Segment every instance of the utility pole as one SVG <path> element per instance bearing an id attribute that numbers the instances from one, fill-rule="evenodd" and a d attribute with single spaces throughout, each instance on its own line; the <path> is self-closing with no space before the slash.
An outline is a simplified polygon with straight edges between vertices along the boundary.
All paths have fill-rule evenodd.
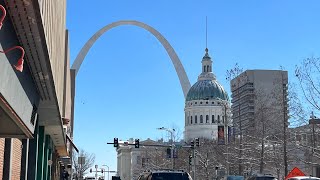
<path id="1" fill-rule="evenodd" d="M 195 143 L 193 139 L 191 143 L 192 144 L 193 143 L 194 145 L 193 147 L 191 144 L 191 146 L 193 153 L 192 157 L 193 157 L 192 169 L 193 175 L 193 180 L 196 180 L 196 156 L 195 147 L 196 145 L 194 143 Z"/>
<path id="2" fill-rule="evenodd" d="M 95 177 L 97 180 L 98 174 L 97 175 L 98 171 L 98 165 L 95 165 L 95 167 L 96 171 L 94 172 L 96 172 Z"/>

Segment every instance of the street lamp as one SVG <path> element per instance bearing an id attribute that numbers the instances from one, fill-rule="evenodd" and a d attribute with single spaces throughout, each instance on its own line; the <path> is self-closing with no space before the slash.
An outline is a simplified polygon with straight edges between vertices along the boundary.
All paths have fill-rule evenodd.
<path id="1" fill-rule="evenodd" d="M 312 175 L 315 176 L 316 172 L 314 165 L 314 156 L 316 145 L 315 127 L 315 125 L 320 124 L 320 119 L 319 119 L 315 116 L 314 115 L 313 111 L 310 117 L 309 124 L 312 124 L 312 141 L 313 145 L 312 152 Z"/>
<path id="2" fill-rule="evenodd" d="M 170 129 L 163 127 L 157 128 L 159 130 L 164 130 L 170 133 L 171 135 L 171 155 L 172 169 L 174 169 L 174 159 L 173 155 L 174 149 L 174 145 L 173 134 L 175 131 L 175 129 Z"/>
<path id="3" fill-rule="evenodd" d="M 110 170 L 109 172 L 109 166 L 107 165 L 103 165 L 101 166 L 106 166 L 108 169 L 108 180 L 109 180 L 109 174 Z M 105 179 L 105 175 L 104 173 L 104 177 Z"/>

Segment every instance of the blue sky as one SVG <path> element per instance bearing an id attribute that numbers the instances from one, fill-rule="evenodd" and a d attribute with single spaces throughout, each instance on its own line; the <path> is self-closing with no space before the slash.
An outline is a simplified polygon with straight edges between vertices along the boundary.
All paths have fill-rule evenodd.
<path id="1" fill-rule="evenodd" d="M 104 0 L 67 0 L 67 25 L 70 35 L 70 41 L 71 63 L 84 44 L 94 33 L 107 24 L 120 20 L 135 20 L 143 22 L 157 29 L 172 45 L 182 62 L 191 83 L 195 83 L 198 75 L 201 71 L 201 60 L 204 54 L 205 44 L 205 17 L 208 16 L 208 43 L 209 53 L 214 60 L 213 69 L 219 82 L 230 92 L 229 83 L 225 80 L 226 70 L 231 69 L 237 63 L 245 69 L 278 69 L 282 66 L 289 71 L 290 81 L 294 81 L 293 72 L 295 65 L 300 63 L 303 58 L 320 55 L 320 1 L 309 1 L 279 0 L 260 1 L 248 0 L 240 1 L 186 0 L 161 0 L 156 1 L 146 0 L 137 1 L 123 0 L 112 1 Z M 130 138 L 151 139 L 166 138 L 166 133 L 156 130 L 157 127 L 175 127 L 182 132 L 184 127 L 184 96 L 177 75 L 169 57 L 165 50 L 153 35 L 143 29 L 132 26 L 121 26 L 108 31 L 96 42 L 87 55 L 78 74 L 76 81 L 75 123 L 74 140 L 77 146 L 96 155 L 96 165 L 108 164 L 112 170 L 116 170 L 116 153 L 112 146 L 105 143 L 113 141 L 114 136 L 124 140 Z"/>

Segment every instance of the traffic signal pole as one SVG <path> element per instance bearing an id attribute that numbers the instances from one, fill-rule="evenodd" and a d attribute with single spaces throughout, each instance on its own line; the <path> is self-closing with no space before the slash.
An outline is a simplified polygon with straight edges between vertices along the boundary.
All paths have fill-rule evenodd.
<path id="1" fill-rule="evenodd" d="M 196 180 L 196 159 L 195 148 L 193 148 L 193 156 L 192 154 L 193 158 L 193 163 L 192 167 L 193 175 L 193 180 Z"/>
<path id="2" fill-rule="evenodd" d="M 192 167 L 193 176 L 193 180 L 196 180 L 196 152 L 195 147 L 199 147 L 200 146 L 200 142 L 199 138 L 197 138 L 191 141 L 192 156 L 193 160 Z"/>

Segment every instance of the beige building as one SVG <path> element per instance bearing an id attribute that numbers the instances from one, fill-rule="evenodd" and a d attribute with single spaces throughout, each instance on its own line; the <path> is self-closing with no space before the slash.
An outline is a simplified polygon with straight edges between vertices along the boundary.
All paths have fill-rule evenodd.
<path id="1" fill-rule="evenodd" d="M 284 123 L 282 122 L 288 121 L 287 100 L 287 95 L 288 75 L 287 71 L 275 70 L 248 70 L 231 80 L 232 104 L 231 108 L 232 110 L 232 117 L 234 125 L 238 132 L 242 128 L 242 132 L 248 134 L 255 133 L 258 129 L 258 122 L 265 120 L 266 124 L 270 126 L 277 124 L 280 128 Z"/>

